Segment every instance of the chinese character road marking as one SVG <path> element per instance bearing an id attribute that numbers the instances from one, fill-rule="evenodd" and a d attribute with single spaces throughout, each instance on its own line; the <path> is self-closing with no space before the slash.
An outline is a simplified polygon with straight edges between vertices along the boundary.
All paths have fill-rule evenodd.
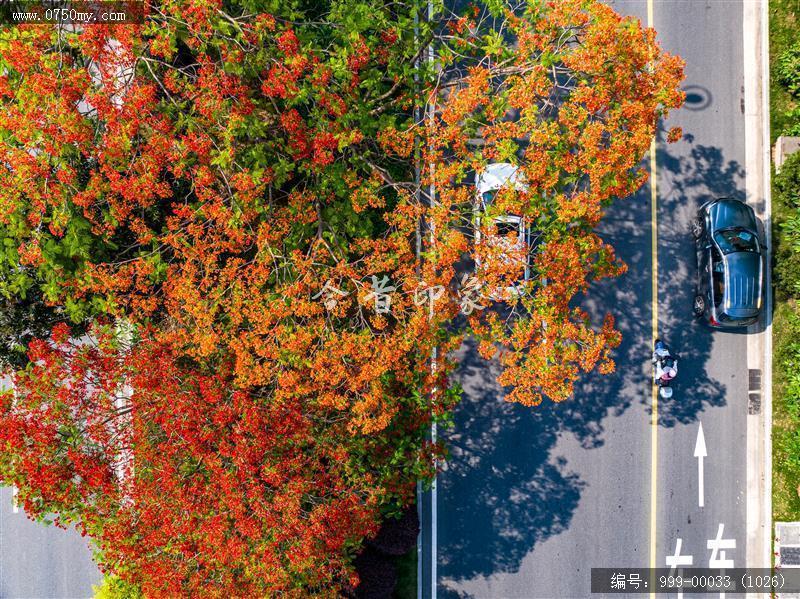
<path id="1" fill-rule="evenodd" d="M 676 539 L 676 547 L 674 555 L 670 555 L 666 556 L 666 565 L 670 567 L 671 573 L 677 568 L 684 566 L 691 566 L 693 563 L 693 555 L 681 555 L 682 541 L 681 537 Z"/>
<path id="2" fill-rule="evenodd" d="M 674 555 L 670 555 L 666 556 L 666 565 L 670 567 L 670 574 L 672 574 L 677 567 L 678 570 L 678 576 L 682 575 L 682 566 L 691 566 L 693 563 L 693 555 L 681 555 L 682 542 L 682 538 L 676 538 L 676 547 Z M 683 595 L 682 589 L 679 589 L 677 594 L 678 599 L 682 599 Z"/>
<path id="3" fill-rule="evenodd" d="M 734 559 L 726 559 L 726 549 L 736 549 L 736 539 L 723 539 L 724 524 L 720 523 L 718 527 L 718 531 L 715 539 L 709 539 L 707 542 L 707 548 L 712 550 L 709 562 L 709 568 L 734 568 Z"/>
<path id="4" fill-rule="evenodd" d="M 723 539 L 724 524 L 720 523 L 718 527 L 718 531 L 715 539 L 709 539 L 707 542 L 707 548 L 713 550 L 709 559 L 709 568 L 720 568 L 722 569 L 734 567 L 734 559 L 726 559 L 726 549 L 736 549 L 736 540 L 732 538 L 730 539 Z M 725 598 L 725 593 L 719 593 L 720 598 Z"/>

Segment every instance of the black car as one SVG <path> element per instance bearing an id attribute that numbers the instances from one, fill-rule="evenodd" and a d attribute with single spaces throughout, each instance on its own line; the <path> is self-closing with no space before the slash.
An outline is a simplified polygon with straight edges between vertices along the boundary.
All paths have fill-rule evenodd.
<path id="1" fill-rule="evenodd" d="M 695 313 L 713 327 L 722 328 L 750 326 L 758 321 L 762 304 L 764 269 L 763 246 L 759 238 L 758 227 L 753 209 L 742 201 L 729 198 L 720 198 L 704 204 L 698 212 L 698 218 L 692 223 L 692 232 L 697 245 L 698 283 L 693 308 Z"/>

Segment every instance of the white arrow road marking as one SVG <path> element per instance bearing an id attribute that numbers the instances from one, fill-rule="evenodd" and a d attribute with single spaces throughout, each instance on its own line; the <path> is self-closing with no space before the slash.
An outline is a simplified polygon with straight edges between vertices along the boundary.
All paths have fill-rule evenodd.
<path id="1" fill-rule="evenodd" d="M 698 458 L 698 477 L 699 481 L 698 494 L 699 507 L 704 507 L 704 468 L 703 470 L 704 459 L 707 455 L 707 451 L 703 431 L 702 423 L 700 421 L 694 453 L 694 457 Z"/>

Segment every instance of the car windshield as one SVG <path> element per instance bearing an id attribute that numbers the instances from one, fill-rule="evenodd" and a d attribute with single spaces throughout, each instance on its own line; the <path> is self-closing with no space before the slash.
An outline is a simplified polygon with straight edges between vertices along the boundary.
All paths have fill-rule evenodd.
<path id="1" fill-rule="evenodd" d="M 730 228 L 715 232 L 714 239 L 722 251 L 725 255 L 737 252 L 758 252 L 758 241 L 756 236 L 751 232 L 742 228 Z"/>

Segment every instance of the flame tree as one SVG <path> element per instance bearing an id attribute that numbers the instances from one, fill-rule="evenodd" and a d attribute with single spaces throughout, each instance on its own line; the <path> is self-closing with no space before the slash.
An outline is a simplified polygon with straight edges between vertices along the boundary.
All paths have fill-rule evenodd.
<path id="1" fill-rule="evenodd" d="M 193 1 L 148 2 L 144 24 L 84 27 L 16 26 L 0 31 L 0 231 L 0 292 L 18 313 L 60 323 L 47 335 L 12 321 L 3 329 L 15 391 L 4 394 L 0 416 L 0 477 L 16 486 L 27 513 L 77 525 L 100 547 L 101 565 L 153 595 L 335 594 L 358 583 L 350 563 L 362 540 L 376 531 L 380 519 L 412 501 L 416 482 L 431 477 L 443 450 L 424 441 L 431 420 L 445 417 L 458 397 L 449 382 L 450 354 L 467 334 L 477 335 L 485 358 L 498 353 L 505 367 L 499 381 L 514 388 L 508 399 L 530 405 L 567 399 L 580 372 L 613 370 L 611 351 L 620 340 L 610 317 L 596 330 L 575 301 L 594 279 L 616 275 L 625 268 L 593 230 L 611 201 L 630 195 L 647 180 L 639 165 L 661 117 L 681 104 L 682 61 L 659 50 L 653 31 L 593 0 L 472 5 L 462 15 L 441 10 L 428 22 L 415 1 L 247 2 Z M 526 185 L 500 190 L 481 227 L 501 213 L 519 214 L 542 235 L 529 281 L 508 295 L 514 265 L 471 228 L 475 172 L 500 161 L 515 163 Z M 472 255 L 483 265 L 477 278 L 464 280 L 463 258 Z M 467 292 L 479 292 L 480 307 L 459 320 Z M 130 325 L 131 334 L 120 335 L 114 323 Z M 33 335 L 24 355 L 12 353 Z M 433 348 L 443 358 L 431 369 Z M 486 307 L 493 297 L 501 310 Z"/>

